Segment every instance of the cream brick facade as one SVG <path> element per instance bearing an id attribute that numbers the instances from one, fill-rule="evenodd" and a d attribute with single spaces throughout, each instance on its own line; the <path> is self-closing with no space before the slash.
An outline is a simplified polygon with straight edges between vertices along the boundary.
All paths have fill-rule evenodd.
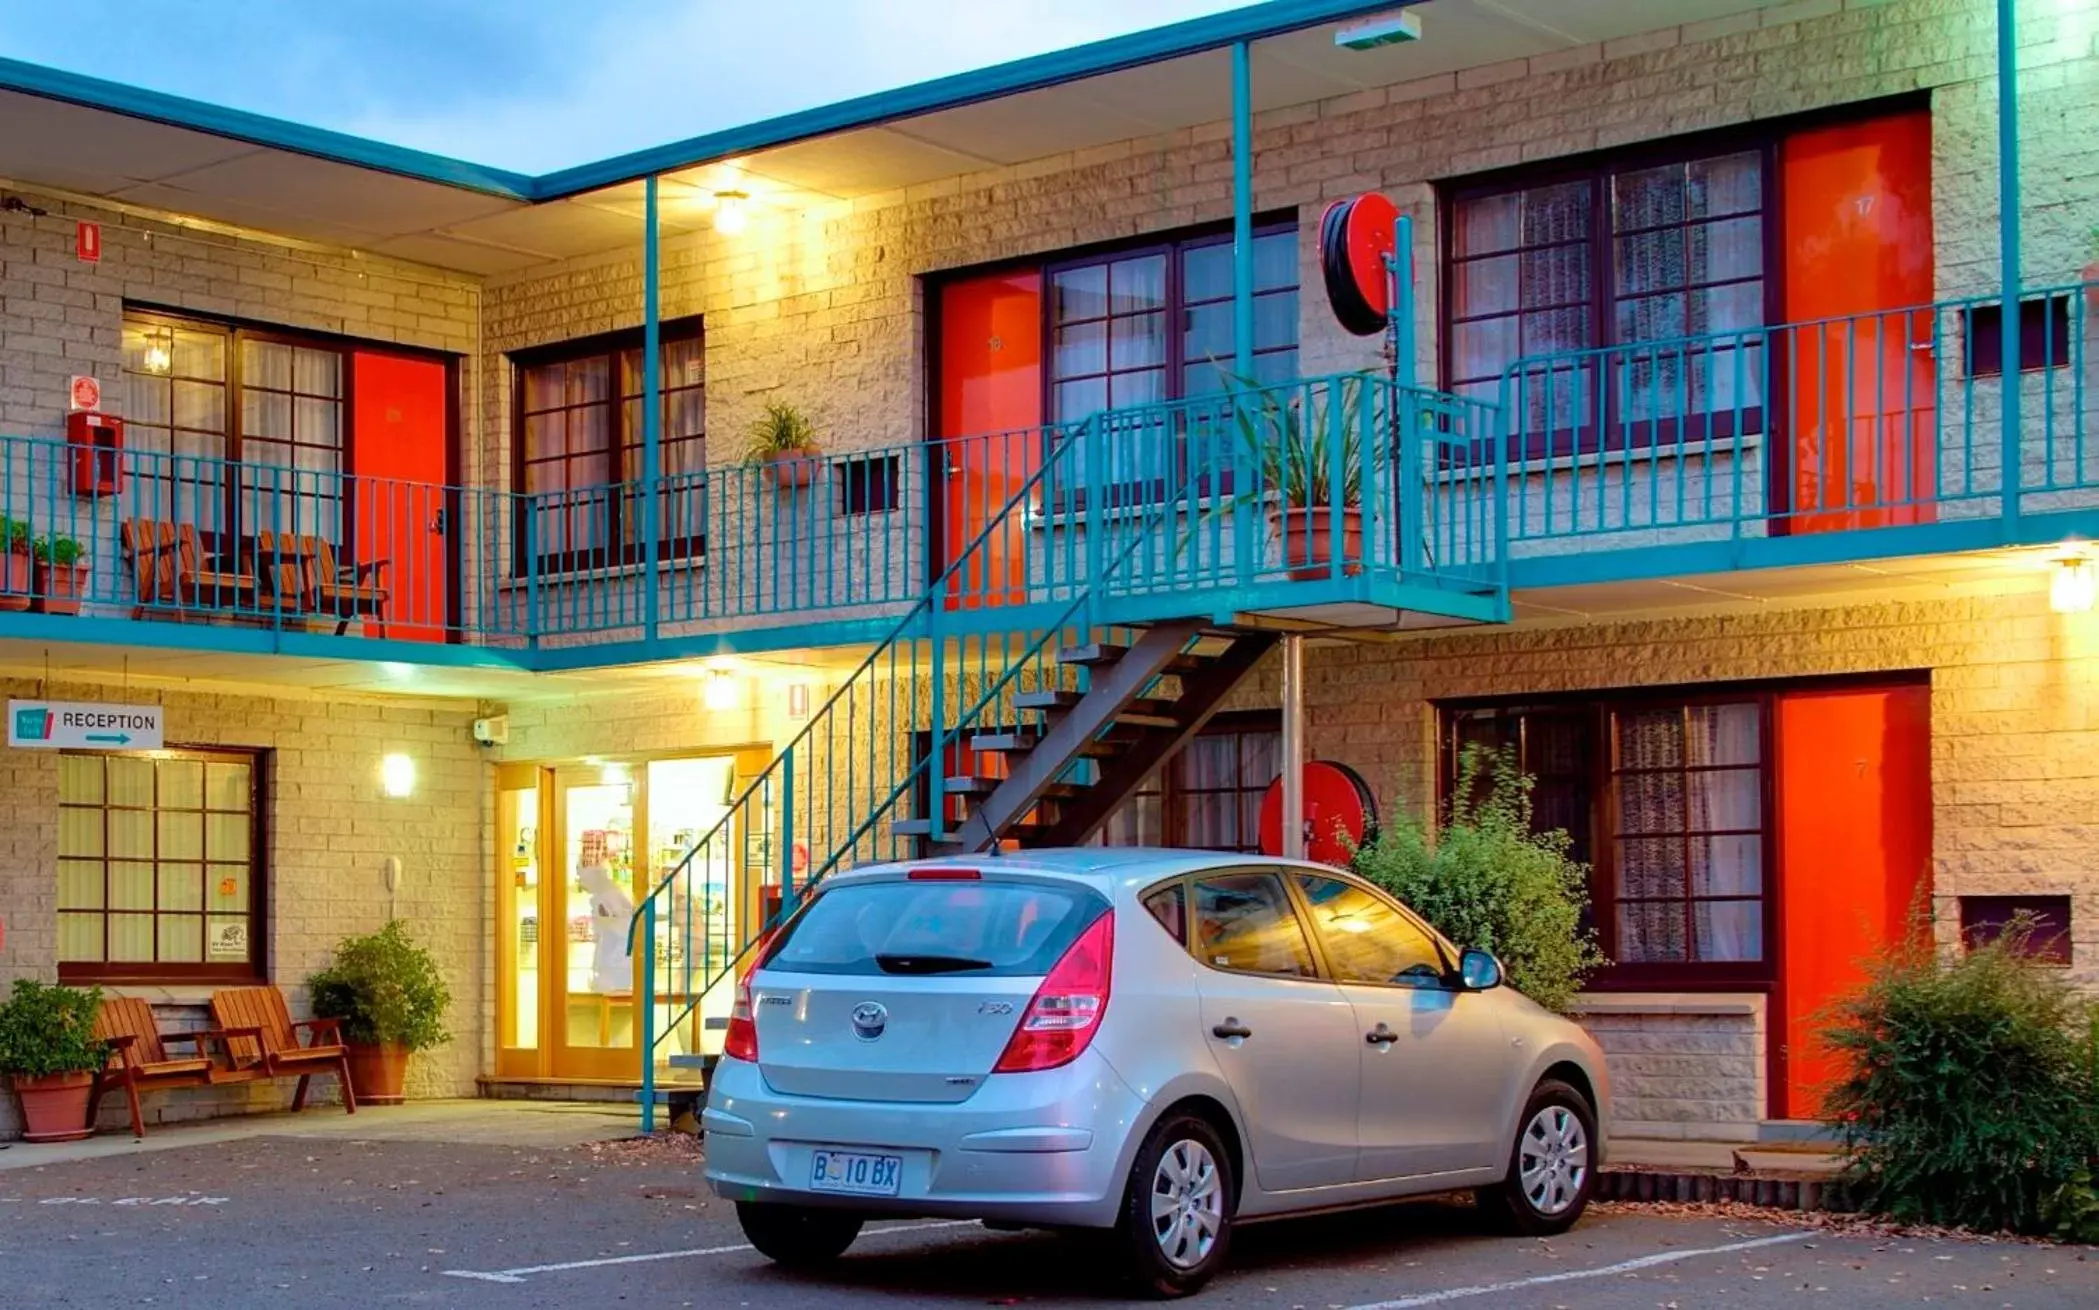
<path id="1" fill-rule="evenodd" d="M 488 765 L 470 737 L 473 704 L 386 701 L 284 694 L 269 696 L 62 682 L 41 690 L 36 682 L 0 678 L 3 696 L 161 704 L 169 746 L 234 747 L 267 751 L 265 803 L 268 811 L 266 960 L 271 978 L 285 987 L 295 1012 L 304 1013 L 304 978 L 327 962 L 341 937 L 375 930 L 395 912 L 438 957 L 454 1000 L 448 1018 L 454 1041 L 415 1059 L 410 1091 L 423 1096 L 473 1095 L 493 1001 L 486 991 L 491 859 L 484 840 L 489 792 Z M 0 791 L 8 800 L 0 831 L 0 913 L 7 920 L 0 981 L 55 975 L 57 944 L 58 759 L 54 751 L 0 750 Z M 290 1084 L 155 1094 L 145 1102 L 149 1119 L 157 1121 L 288 1104 Z M 111 987 L 110 991 L 147 996 L 168 1028 L 208 1027 L 210 986 Z M 380 795 L 380 759 L 393 751 L 408 754 L 418 765 L 415 792 L 403 800 Z M 384 879 L 385 862 L 395 855 L 403 862 L 401 883 L 391 903 Z M 13 1099 L 0 1099 L 0 1138 L 15 1132 Z M 106 1125 L 122 1122 L 122 1097 L 103 1112 Z"/>
<path id="2" fill-rule="evenodd" d="M 1437 704 L 1453 700 L 1642 687 L 1679 687 L 1837 675 L 1928 671 L 1931 682 L 1934 908 L 1942 941 L 1956 940 L 1960 895 L 2068 895 L 2071 907 L 2072 978 L 2099 989 L 2099 885 L 2089 859 L 2099 831 L 2099 617 L 2051 613 L 2039 574 L 2028 586 L 1999 594 L 1864 603 L 1768 605 L 1753 610 L 1504 629 L 1307 651 L 1305 685 L 1308 755 L 1349 764 L 1371 783 L 1387 812 L 1425 814 L 1435 789 Z M 1771 1036 L 1761 996 L 1636 998 L 1602 993 L 1584 1018 L 1612 1057 L 1619 1132 L 1644 1137 L 1719 1133 L 1749 1140 L 1768 1109 L 1765 1058 Z M 1272 658 L 1234 696 L 1235 707 L 1274 706 L 1279 672 Z M 1656 1043 L 1672 1032 L 1686 1039 L 1681 1052 L 1700 1050 L 1730 1058 L 1709 1064 L 1659 1059 Z"/>
<path id="3" fill-rule="evenodd" d="M 1933 682 L 1936 893 L 2062 891 L 2073 895 L 2078 979 L 2099 984 L 2099 891 L 2082 862 L 2099 825 L 2099 724 L 2092 721 L 2099 633 L 2023 595 L 1519 628 L 1314 652 L 1308 671 L 1312 753 L 1356 765 L 1390 805 L 1423 804 L 1432 775 L 1434 702 L 1457 697 L 1927 668 Z M 1934 115 L 1935 281 L 1948 297 L 1996 287 L 1995 17 L 1989 0 L 1804 0 L 1800 2 L 1267 112 L 1256 120 L 1255 209 L 1296 215 L 1300 235 L 1302 372 L 1376 366 L 1378 344 L 1344 336 L 1324 309 L 1311 234 L 1326 202 L 1382 189 L 1418 219 L 1422 377 L 1434 378 L 1438 179 L 1893 95 L 1927 96 Z M 730 241 L 682 222 L 662 251 L 663 316 L 704 318 L 711 460 L 734 460 L 739 428 L 769 399 L 814 409 L 836 453 L 913 443 L 928 433 L 926 276 L 1229 218 L 1230 132 L 1221 121 L 787 215 L 761 210 L 750 235 Z M 466 1095 L 493 1058 L 490 762 L 694 752 L 783 742 L 797 730 L 762 679 L 740 711 L 707 712 L 693 688 L 512 705 L 510 745 L 484 753 L 467 739 L 474 706 L 169 690 L 170 741 L 271 749 L 271 973 L 295 988 L 342 934 L 376 927 L 387 913 L 379 861 L 399 853 L 408 867 L 400 907 L 439 950 L 453 986 L 455 1042 L 421 1062 L 416 1091 Z M 640 224 L 629 247 L 485 280 L 10 188 L 49 215 L 0 212 L 0 433 L 57 436 L 70 374 L 98 374 L 121 412 L 121 312 L 127 302 L 444 350 L 462 356 L 463 477 L 471 485 L 509 490 L 511 351 L 640 324 Z M 1620 1130 L 1667 1135 L 1695 1122 L 1742 1135 L 1764 1114 L 1767 1026 L 1759 997 L 1701 1010 L 1678 1001 L 1598 998 L 1588 1020 L 1617 1058 Z M 2024 4 L 2020 19 L 2027 279 L 2063 281 L 2082 263 L 2099 187 L 2099 22 L 2089 5 Z M 55 948 L 55 765 L 49 755 L 0 754 L 10 811 L 0 824 L 0 909 L 8 926 L 0 976 L 50 976 Z M 418 755 L 423 780 L 411 801 L 377 798 L 377 758 L 392 748 Z M 883 564 L 907 582 L 925 575 L 921 541 L 894 540 Z M 101 263 L 73 259 L 74 220 L 104 224 Z M 199 992 L 158 990 L 171 1022 L 200 1023 Z M 71 685 L 52 692 L 121 701 L 161 694 Z M 163 1115 L 202 1113 L 212 1101 L 160 1096 Z M 1274 703 L 1267 671 L 1240 695 L 1240 703 Z M 110 569 L 118 557 L 106 522 L 93 554 Z M 720 522 L 710 547 L 724 560 L 738 533 Z"/>

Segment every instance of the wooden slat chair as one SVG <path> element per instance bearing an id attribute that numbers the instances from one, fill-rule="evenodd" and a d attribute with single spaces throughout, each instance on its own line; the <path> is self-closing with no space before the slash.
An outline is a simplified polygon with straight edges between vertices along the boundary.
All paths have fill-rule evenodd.
<path id="1" fill-rule="evenodd" d="M 337 636 L 344 634 L 351 619 L 370 619 L 376 636 L 385 637 L 385 617 L 391 598 L 385 575 L 390 561 L 382 559 L 340 566 L 332 542 L 324 536 L 262 533 L 257 538 L 257 549 L 265 568 L 275 568 L 274 588 L 280 594 L 296 589 L 300 609 L 335 619 Z"/>
<path id="2" fill-rule="evenodd" d="M 346 1113 L 355 1114 L 355 1098 L 350 1082 L 346 1047 L 342 1043 L 336 1018 L 292 1022 L 282 991 L 272 985 L 217 990 L 211 998 L 212 1012 L 235 1070 L 253 1070 L 270 1078 L 295 1077 L 299 1080 L 291 1108 L 295 1111 L 303 1110 L 311 1076 L 332 1073 L 337 1077 Z M 300 1029 L 308 1030 L 308 1041 L 302 1045 L 297 1037 Z"/>
<path id="3" fill-rule="evenodd" d="M 141 618 L 150 610 L 172 610 L 178 621 L 193 612 L 209 615 L 215 611 L 251 607 L 256 595 L 256 579 L 252 573 L 219 571 L 206 567 L 206 559 L 193 524 L 135 517 L 119 525 L 121 550 L 133 569 L 138 598 L 131 617 Z"/>
<path id="4" fill-rule="evenodd" d="M 97 1073 L 91 1094 L 88 1117 L 91 1124 L 105 1092 L 121 1085 L 128 1101 L 132 1130 L 136 1138 L 144 1138 L 144 1126 L 139 1096 L 141 1092 L 207 1085 L 214 1081 L 215 1064 L 206 1052 L 206 1042 L 217 1038 L 215 1032 L 159 1032 L 150 1004 L 139 998 L 105 997 L 100 1003 L 92 1033 L 110 1048 L 109 1063 Z M 171 1043 L 190 1043 L 194 1052 L 187 1058 L 171 1058 L 166 1048 Z"/>

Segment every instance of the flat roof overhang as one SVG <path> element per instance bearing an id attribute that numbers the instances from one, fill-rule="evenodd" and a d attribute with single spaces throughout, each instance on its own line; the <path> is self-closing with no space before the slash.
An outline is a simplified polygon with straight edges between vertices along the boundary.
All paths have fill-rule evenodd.
<path id="1" fill-rule="evenodd" d="M 734 186 L 770 207 L 803 212 L 941 180 L 1220 122 L 1231 112 L 1230 46 L 1250 43 L 1256 114 L 1759 8 L 1763 0 L 1674 0 L 1663 24 L 1650 0 L 1344 0 L 1269 0 L 1238 9 L 753 123 L 535 177 L 16 61 L 0 60 L 0 178 L 7 183 L 479 275 L 497 274 L 639 242 L 643 177 L 663 177 L 662 221 L 671 234 L 708 226 L 713 191 Z M 1332 33 L 1339 22 L 1403 7 L 1422 11 L 1423 40 L 1362 51 L 1337 48 Z"/>

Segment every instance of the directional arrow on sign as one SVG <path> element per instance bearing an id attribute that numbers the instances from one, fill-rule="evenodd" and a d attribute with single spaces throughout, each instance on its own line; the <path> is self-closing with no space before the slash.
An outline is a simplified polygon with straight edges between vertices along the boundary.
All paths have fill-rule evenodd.
<path id="1" fill-rule="evenodd" d="M 127 744 L 132 740 L 128 734 L 118 734 L 88 734 L 84 739 L 89 742 L 98 743 L 111 743 L 120 745 Z"/>

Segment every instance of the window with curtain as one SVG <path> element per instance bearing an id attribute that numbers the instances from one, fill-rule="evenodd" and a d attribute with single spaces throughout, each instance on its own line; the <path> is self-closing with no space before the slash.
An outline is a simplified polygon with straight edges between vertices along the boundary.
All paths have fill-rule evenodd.
<path id="1" fill-rule="evenodd" d="M 126 515 L 183 522 L 196 527 L 205 545 L 229 561 L 261 531 L 325 536 L 340 549 L 345 543 L 347 345 L 281 330 L 186 318 L 127 307 L 122 330 L 127 459 L 124 464 L 135 485 L 125 492 Z"/>
<path id="2" fill-rule="evenodd" d="M 644 391 L 642 333 L 636 330 L 516 354 L 512 486 L 530 498 L 521 508 L 513 555 L 520 573 L 531 563 L 555 571 L 638 563 L 643 557 Z M 705 356 L 699 321 L 688 318 L 661 327 L 658 537 L 661 558 L 684 558 L 702 552 L 705 454 Z"/>
<path id="3" fill-rule="evenodd" d="M 1447 213 L 1444 383 L 1458 393 L 1496 401 L 1506 376 L 1519 406 L 1519 455 L 1530 457 L 1652 445 L 1762 430 L 1766 351 L 1759 331 L 1767 324 L 1766 244 L 1772 220 L 1769 143 L 1714 145 L 1709 140 L 1571 169 L 1560 167 L 1451 189 Z"/>
<path id="4" fill-rule="evenodd" d="M 1211 232 L 1053 263 L 1046 268 L 1047 414 L 1051 423 L 1075 423 L 1101 411 L 1221 394 L 1230 387 L 1236 366 L 1232 241 L 1229 232 Z M 1288 382 L 1297 376 L 1298 324 L 1297 232 L 1293 223 L 1258 227 L 1254 241 L 1252 381 L 1268 384 Z M 1187 435 L 1188 416 L 1162 413 L 1131 418 L 1110 442 L 1110 485 L 1155 482 L 1177 468 L 1161 458 L 1159 442 L 1181 442 Z"/>
<path id="5" fill-rule="evenodd" d="M 264 872 L 260 811 L 263 759 L 257 752 L 173 751 L 147 755 L 66 753 L 59 757 L 58 950 L 60 977 L 66 981 L 251 979 L 262 976 Z"/>
<path id="6" fill-rule="evenodd" d="M 1116 846 L 1156 846 L 1248 852 L 1259 850 L 1259 810 L 1263 796 L 1280 771 L 1281 733 L 1277 715 L 1265 712 L 1220 715 L 1135 791 L 1106 823 L 1098 842 Z"/>
<path id="7" fill-rule="evenodd" d="M 1533 822 L 1538 829 L 1568 832 L 1573 857 L 1591 865 L 1591 921 L 1612 964 L 1599 981 L 1637 983 L 1753 981 L 1770 977 L 1768 856 L 1772 839 L 1765 801 L 1769 760 L 1764 727 L 1776 692 L 1747 691 L 1731 697 L 1616 697 L 1445 709 L 1439 763 L 1446 811 L 1459 794 L 1466 748 L 1481 747 L 1505 757 L 1534 779 Z"/>

